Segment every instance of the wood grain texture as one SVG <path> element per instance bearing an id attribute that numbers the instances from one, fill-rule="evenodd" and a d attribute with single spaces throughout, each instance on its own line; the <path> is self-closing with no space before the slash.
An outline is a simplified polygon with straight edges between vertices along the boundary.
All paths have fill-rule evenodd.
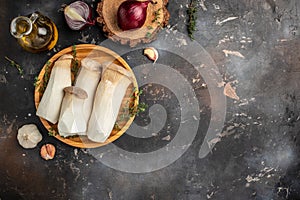
<path id="1" fill-rule="evenodd" d="M 138 105 L 139 98 L 137 94 L 138 94 L 138 86 L 134 75 L 129 65 L 119 55 L 112 51 L 106 48 L 100 46 L 89 44 L 82 44 L 80 45 L 76 45 L 76 57 L 79 61 L 87 57 L 95 60 L 101 63 L 106 62 L 112 62 L 119 65 L 123 67 L 132 73 L 133 77 L 133 83 L 128 87 L 125 95 L 123 99 L 117 120 L 118 127 L 114 128 L 109 138 L 103 143 L 99 143 L 91 141 L 85 136 L 77 136 L 68 138 L 64 138 L 59 135 L 57 129 L 57 124 L 53 124 L 42 118 L 40 118 L 41 122 L 49 132 L 53 132 L 55 137 L 59 140 L 71 146 L 82 148 L 93 148 L 102 146 L 112 142 L 119 138 L 129 127 L 134 120 L 134 116 L 130 116 L 129 107 L 134 107 Z M 43 83 L 43 78 L 46 70 L 47 62 L 43 67 L 38 76 L 39 81 L 35 89 L 34 97 L 35 103 L 35 107 L 37 108 L 42 97 L 42 94 L 39 90 Z M 68 54 L 73 54 L 73 47 L 69 47 L 59 52 L 49 59 L 48 66 L 52 69 L 53 65 L 58 58 L 63 55 Z"/>
<path id="2" fill-rule="evenodd" d="M 117 13 L 119 6 L 126 0 L 104 0 L 99 3 L 97 9 L 99 16 L 96 21 L 103 27 L 103 31 L 107 33 L 108 38 L 112 39 L 113 41 L 117 41 L 123 44 L 127 44 L 132 47 L 133 47 L 140 43 L 148 43 L 152 41 L 156 38 L 156 35 L 162 27 L 166 26 L 168 23 L 170 15 L 166 7 L 168 3 L 168 0 L 156 0 L 154 4 L 149 3 L 147 10 L 147 16 L 144 25 L 140 28 L 126 31 L 122 31 L 119 27 L 117 21 Z M 156 14 L 158 18 L 156 20 Z"/>

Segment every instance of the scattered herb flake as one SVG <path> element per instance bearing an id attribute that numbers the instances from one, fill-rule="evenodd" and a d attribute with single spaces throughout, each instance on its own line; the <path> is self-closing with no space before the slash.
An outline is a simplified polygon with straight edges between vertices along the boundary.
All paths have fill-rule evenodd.
<path id="1" fill-rule="evenodd" d="M 40 83 L 40 81 L 38 77 L 36 76 L 34 79 L 34 85 L 33 83 L 34 87 L 39 87 Z"/>
<path id="2" fill-rule="evenodd" d="M 148 107 L 148 105 L 144 103 L 139 103 L 138 105 L 132 106 L 134 105 L 130 106 L 129 107 L 129 113 L 131 117 L 145 111 Z M 136 87 L 133 92 L 133 95 L 131 97 L 133 98 L 133 102 L 134 102 L 136 98 L 140 96 L 143 92 L 143 90 L 139 90 L 138 93 Z"/>
<path id="3" fill-rule="evenodd" d="M 10 62 L 10 64 L 11 66 L 16 68 L 18 70 L 19 74 L 19 75 L 23 75 L 23 68 L 17 63 L 11 59 L 6 56 L 5 55 L 5 59 Z"/>
<path id="4" fill-rule="evenodd" d="M 114 130 L 121 130 L 121 129 L 118 123 L 116 122 L 114 126 Z"/>
<path id="5" fill-rule="evenodd" d="M 43 94 L 47 86 L 48 82 L 50 78 L 51 68 L 51 62 L 49 60 L 47 62 L 46 61 L 45 72 L 43 76 L 42 84 L 38 84 L 40 85 L 39 90 L 40 94 Z"/>
<path id="6" fill-rule="evenodd" d="M 146 38 L 151 38 L 152 34 L 149 32 L 146 33 Z"/>
<path id="7" fill-rule="evenodd" d="M 154 28 L 151 26 L 147 26 L 148 31 L 149 30 L 152 30 Z"/>
<path id="8" fill-rule="evenodd" d="M 77 58 L 77 52 L 76 45 L 73 45 L 72 48 L 72 52 L 73 58 L 71 62 L 71 71 L 73 75 L 73 81 L 74 81 L 77 74 L 79 70 L 79 62 Z"/>
<path id="9" fill-rule="evenodd" d="M 50 127 L 48 134 L 50 136 L 56 136 L 57 135 L 56 130 L 52 127 Z"/>

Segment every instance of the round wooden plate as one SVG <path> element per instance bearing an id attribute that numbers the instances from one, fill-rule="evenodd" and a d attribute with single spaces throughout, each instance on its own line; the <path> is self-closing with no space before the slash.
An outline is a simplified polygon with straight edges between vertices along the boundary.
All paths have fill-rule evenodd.
<path id="1" fill-rule="evenodd" d="M 149 3 L 147 9 L 147 16 L 144 25 L 140 28 L 126 31 L 122 31 L 119 27 L 117 21 L 117 12 L 119 7 L 125 0 L 103 0 L 98 3 L 97 12 L 99 16 L 96 21 L 103 27 L 103 31 L 107 33 L 108 37 L 114 41 L 118 41 L 122 44 L 127 44 L 132 47 L 140 43 L 148 43 L 152 41 L 156 38 L 156 34 L 158 33 L 160 29 L 167 25 L 169 20 L 170 15 L 166 7 L 168 3 L 168 0 L 153 0 L 153 4 Z"/>
<path id="2" fill-rule="evenodd" d="M 42 118 L 40 119 L 45 128 L 54 136 L 59 140 L 67 144 L 75 147 L 84 148 L 93 148 L 102 146 L 112 142 L 119 138 L 129 127 L 133 121 L 135 116 L 129 111 L 137 107 L 139 99 L 138 94 L 138 87 L 137 82 L 133 73 L 129 65 L 119 55 L 112 51 L 104 47 L 99 46 L 90 44 L 79 44 L 81 45 L 72 46 L 62 50 L 49 59 L 40 72 L 37 79 L 34 96 L 35 104 L 36 108 L 37 108 L 42 97 L 45 88 L 47 83 L 47 78 L 49 78 L 53 65 L 58 58 L 65 54 L 71 54 L 78 60 L 78 64 L 84 58 L 88 57 L 97 61 L 101 63 L 106 62 L 112 62 L 119 65 L 123 67 L 132 73 L 134 82 L 129 86 L 123 99 L 116 123 L 116 125 L 110 135 L 108 139 L 103 143 L 99 143 L 91 141 L 85 136 L 77 136 L 66 138 L 61 137 L 58 133 L 57 124 L 53 124 Z M 74 74 L 73 77 L 74 80 Z"/>

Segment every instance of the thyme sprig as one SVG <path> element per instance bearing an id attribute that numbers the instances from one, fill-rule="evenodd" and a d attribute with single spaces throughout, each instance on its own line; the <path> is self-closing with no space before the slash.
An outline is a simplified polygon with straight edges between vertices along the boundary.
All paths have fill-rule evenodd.
<path id="1" fill-rule="evenodd" d="M 47 63 L 46 61 L 45 72 L 43 76 L 42 83 L 41 85 L 40 82 L 35 82 L 35 85 L 39 85 L 40 86 L 39 89 L 39 93 L 42 94 L 43 94 L 47 86 L 48 82 L 50 78 L 51 68 L 51 63 L 48 59 Z"/>
<path id="2" fill-rule="evenodd" d="M 153 12 L 154 18 L 152 21 L 152 23 L 159 21 L 157 20 L 160 19 L 160 12 L 162 9 L 163 8 L 159 8 L 159 9 Z"/>
<path id="3" fill-rule="evenodd" d="M 153 23 L 157 23 L 158 24 L 158 28 L 162 28 L 162 25 L 160 21 L 158 20 L 161 18 L 161 14 L 162 8 L 158 8 L 157 10 L 153 12 L 153 17 L 154 17 L 152 21 L 151 21 L 153 25 Z M 152 37 L 152 34 L 150 30 L 154 29 L 153 28 L 153 26 L 149 25 L 151 26 L 147 26 L 147 28 L 149 31 L 148 30 L 145 36 L 148 40 L 149 39 Z"/>
<path id="4" fill-rule="evenodd" d="M 149 106 L 145 103 L 140 103 L 137 105 L 129 107 L 129 113 L 131 117 L 136 116 L 134 115 L 139 115 L 139 113 L 144 112 L 145 112 L 145 111 L 148 107 Z M 141 95 L 142 95 L 143 91 L 144 90 L 139 90 L 136 94 L 136 90 L 138 89 L 135 88 L 132 95 L 130 96 L 134 99 L 133 100 L 134 103 L 135 99 Z"/>
<path id="5" fill-rule="evenodd" d="M 74 79 L 75 81 L 75 78 L 79 70 L 79 62 L 77 58 L 77 54 L 76 45 L 73 45 L 72 48 L 72 52 L 73 58 L 71 62 L 71 71 L 74 77 L 73 81 Z"/>
<path id="6" fill-rule="evenodd" d="M 20 65 L 11 59 L 6 56 L 5 55 L 5 59 L 10 62 L 10 64 L 11 66 L 16 68 L 18 70 L 19 74 L 19 75 L 23 75 L 24 70 L 23 69 Z"/>
<path id="7" fill-rule="evenodd" d="M 142 102 L 143 103 L 139 103 L 136 107 L 131 107 L 129 111 L 130 113 L 130 115 L 131 117 L 135 115 L 139 115 L 140 113 L 145 112 L 148 107 L 148 105 L 146 103 Z"/>
<path id="8" fill-rule="evenodd" d="M 191 1 L 187 10 L 188 17 L 188 21 L 187 28 L 188 34 L 192 41 L 193 39 L 194 41 L 194 33 L 196 30 L 196 26 L 197 14 L 198 10 L 197 3 L 196 4 L 195 0 L 191 0 Z"/>
<path id="9" fill-rule="evenodd" d="M 51 127 L 49 129 L 48 135 L 51 136 L 56 136 L 57 134 L 57 130 L 56 132 L 55 128 Z"/>
<path id="10" fill-rule="evenodd" d="M 39 87 L 40 85 L 40 79 L 36 76 L 34 79 L 34 85 L 33 83 L 34 87 Z"/>

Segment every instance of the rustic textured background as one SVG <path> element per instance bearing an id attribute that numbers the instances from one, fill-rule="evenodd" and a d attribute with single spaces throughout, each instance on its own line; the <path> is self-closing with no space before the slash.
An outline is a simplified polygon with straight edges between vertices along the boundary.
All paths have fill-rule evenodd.
<path id="1" fill-rule="evenodd" d="M 300 59 L 299 16 L 300 4 L 298 0 L 199 0 L 197 27 L 195 34 L 195 40 L 204 47 L 214 60 L 222 76 L 224 83 L 232 83 L 240 100 L 227 98 L 227 112 L 222 136 L 208 156 L 202 159 L 198 159 L 198 152 L 209 122 L 211 98 L 203 80 L 193 83 L 192 78 L 199 77 L 187 61 L 169 52 L 160 51 L 159 63 L 168 64 L 188 78 L 201 104 L 202 120 L 196 137 L 192 145 L 182 157 L 164 169 L 144 174 L 134 174 L 117 171 L 106 166 L 85 151 L 70 147 L 49 136 L 36 116 L 33 100 L 34 80 L 44 63 L 58 51 L 73 44 L 86 43 L 100 44 L 105 38 L 99 26 L 91 27 L 81 31 L 71 31 L 65 23 L 61 9 L 62 5 L 70 3 L 69 0 L 42 1 L 38 0 L 14 1 L 0 0 L 0 38 L 1 42 L 0 65 L 0 199 L 123 199 L 127 200 L 152 199 L 185 199 L 189 200 L 210 199 L 256 199 L 260 200 L 279 199 L 300 199 L 300 135 L 300 95 Z M 37 10 L 52 18 L 59 30 L 59 39 L 55 48 L 49 52 L 34 54 L 24 52 L 9 32 L 9 23 L 15 16 L 28 14 Z M 127 135 L 122 136 L 115 144 L 124 149 L 135 152 L 149 152 L 166 145 L 173 137 L 179 126 L 177 118 L 180 114 L 177 98 L 166 88 L 154 84 L 143 87 L 144 93 L 140 98 L 150 105 L 158 103 L 164 106 L 168 115 L 168 124 L 158 134 L 147 140 L 133 138 Z M 17 128 L 28 123 L 36 123 L 43 134 L 43 140 L 34 150 L 24 150 L 18 144 L 16 138 Z M 186 12 L 189 1 L 183 0 L 169 1 L 168 8 L 171 14 L 169 32 L 177 31 L 186 34 L 187 16 Z M 49 161 L 41 160 L 38 149 L 46 142 L 52 143 L 57 147 L 56 159 Z M 123 56 L 132 67 L 149 63 L 140 50 L 131 52 Z M 24 68 L 24 76 L 20 76 L 17 71 L 5 60 L 5 56 L 14 60 Z M 135 122 L 140 125 L 150 124 L 147 112 L 137 117 Z M 98 1 L 86 1 L 95 10 Z"/>

